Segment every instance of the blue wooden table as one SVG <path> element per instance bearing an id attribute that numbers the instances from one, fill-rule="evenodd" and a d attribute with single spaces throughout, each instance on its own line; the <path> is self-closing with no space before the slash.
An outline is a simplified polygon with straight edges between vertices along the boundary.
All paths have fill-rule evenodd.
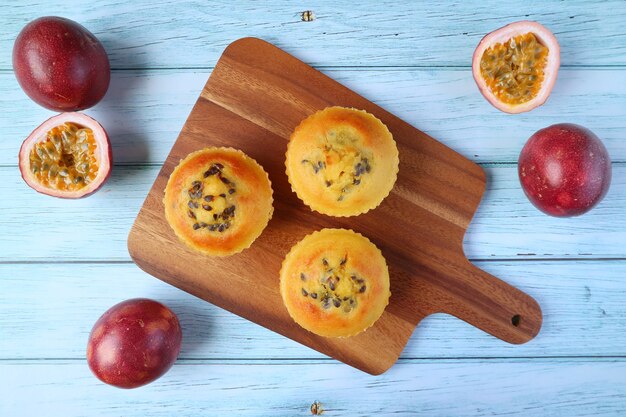
<path id="1" fill-rule="evenodd" d="M 300 3 L 276 0 L 259 2 L 77 0 L 65 2 L 2 2 L 0 13 L 0 416 L 307 416 L 312 402 L 320 400 L 328 416 L 626 416 L 626 1 L 526 2 L 477 1 L 405 3 L 396 1 L 349 2 L 323 1 Z M 130 259 L 125 244 L 133 219 L 219 55 L 229 43 L 244 36 L 256 36 L 274 43 L 482 165 L 488 175 L 488 191 L 465 239 L 465 252 L 475 264 L 536 297 L 544 311 L 544 325 L 538 337 L 524 346 L 509 345 L 446 315 L 428 317 L 417 329 L 397 364 L 384 375 L 373 378 L 167 285 L 139 270 Z M 11 51 L 14 38 L 27 22 L 42 15 L 61 15 L 80 22 L 99 37 L 107 49 L 113 70 L 111 86 L 104 100 L 88 112 L 104 125 L 113 141 L 115 165 L 110 181 L 96 195 L 80 201 L 64 201 L 37 194 L 22 182 L 17 166 L 17 153 L 22 140 L 51 113 L 31 102 L 20 89 L 11 70 Z M 555 219 L 539 213 L 525 198 L 518 183 L 516 162 L 520 149 L 532 132 L 559 121 L 583 124 L 602 138 L 613 159 L 613 183 L 605 200 L 591 212 L 577 219 Z M 85 361 L 86 339 L 95 320 L 114 303 L 133 297 L 148 297 L 164 302 L 178 314 L 185 334 L 180 358 L 170 372 L 151 385 L 130 392 L 101 384 L 90 372 Z M 560 42 L 562 66 L 555 89 L 545 105 L 529 113 L 509 116 L 494 109 L 480 96 L 470 73 L 471 54 L 484 33 L 522 18 L 540 21 L 554 32 Z M 303 11 L 312 10 L 316 19 L 306 23 L 300 18 Z"/>

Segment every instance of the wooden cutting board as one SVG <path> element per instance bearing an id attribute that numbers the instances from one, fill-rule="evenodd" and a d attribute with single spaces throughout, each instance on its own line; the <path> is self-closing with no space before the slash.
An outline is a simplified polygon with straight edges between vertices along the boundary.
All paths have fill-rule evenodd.
<path id="1" fill-rule="evenodd" d="M 518 344 L 532 339 L 539 331 L 542 321 L 540 306 L 531 297 L 471 264 L 463 254 L 463 237 L 485 190 L 485 174 L 480 167 L 417 129 L 271 44 L 255 38 L 243 38 L 228 46 L 214 69 L 145 201 L 129 235 L 128 246 L 131 257 L 143 270 L 183 290 L 368 373 L 381 374 L 394 364 L 415 328 L 424 317 L 439 312 L 451 314 L 505 341 Z M 332 105 L 348 106 L 366 110 L 381 119 L 392 132 L 400 153 L 399 175 L 393 191 L 377 209 L 356 217 L 334 218 L 313 212 L 301 202 L 291 190 L 285 174 L 284 158 L 289 134 L 305 118 L 316 111 Z M 326 338 L 317 336 L 301 328 L 290 318 L 279 294 L 279 272 L 283 258 L 292 246 L 306 235 L 325 227 L 350 228 L 365 235 L 380 248 L 389 265 L 392 297 L 382 317 L 367 331 L 349 338 Z M 255 159 L 268 171 L 274 190 L 274 215 L 267 228 L 249 250 L 227 258 L 207 257 L 190 250 L 178 240 L 165 220 L 162 199 L 168 177 L 180 160 L 189 153 L 208 146 L 228 146 L 240 149 Z"/>

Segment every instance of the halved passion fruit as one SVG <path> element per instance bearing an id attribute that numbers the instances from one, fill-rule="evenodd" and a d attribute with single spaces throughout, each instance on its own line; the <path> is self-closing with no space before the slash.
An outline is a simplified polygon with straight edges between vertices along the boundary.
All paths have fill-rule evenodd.
<path id="1" fill-rule="evenodd" d="M 49 119 L 32 132 L 22 144 L 19 155 L 19 166 L 23 178 L 30 187 L 41 193 L 62 198 L 80 198 L 91 194 L 99 189 L 109 176 L 111 168 L 111 147 L 107 134 L 101 125 L 89 116 L 75 113 L 63 113 Z"/>
<path id="2" fill-rule="evenodd" d="M 519 113 L 529 111 L 543 104 L 547 99 L 555 83 L 560 63 L 560 48 L 554 35 L 546 28 L 537 22 L 519 21 L 503 27 L 485 36 L 478 45 L 474 53 L 472 65 L 473 76 L 483 96 L 494 106 L 500 110 L 509 113 Z"/>

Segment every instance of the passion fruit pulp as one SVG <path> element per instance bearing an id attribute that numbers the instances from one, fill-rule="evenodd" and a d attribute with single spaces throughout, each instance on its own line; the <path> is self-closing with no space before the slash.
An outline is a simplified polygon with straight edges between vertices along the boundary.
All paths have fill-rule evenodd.
<path id="1" fill-rule="evenodd" d="M 100 188 L 109 176 L 111 168 L 111 146 L 106 132 L 97 121 L 81 113 L 63 113 L 46 121 L 31 133 L 21 146 L 19 157 L 19 164 L 22 177 L 30 187 L 41 193 L 63 198 L 80 198 L 91 194 Z"/>
<path id="2" fill-rule="evenodd" d="M 473 76 L 481 92 L 490 103 L 500 110 L 509 113 L 519 113 L 529 111 L 542 104 L 546 101 L 555 83 L 560 63 L 560 52 L 557 40 L 549 30 L 537 22 L 521 21 L 510 24 L 487 35 L 480 42 L 475 51 L 472 64 Z"/>

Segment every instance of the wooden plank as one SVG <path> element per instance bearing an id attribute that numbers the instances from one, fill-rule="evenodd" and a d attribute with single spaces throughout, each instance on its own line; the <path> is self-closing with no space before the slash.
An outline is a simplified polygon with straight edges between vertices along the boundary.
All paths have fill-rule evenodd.
<path id="1" fill-rule="evenodd" d="M 530 113 L 511 116 L 498 111 L 480 96 L 469 69 L 396 68 L 392 69 L 341 69 L 323 70 L 330 76 L 472 160 L 479 162 L 515 162 L 525 141 L 538 129 L 555 123 L 570 122 L 581 124 L 593 130 L 606 144 L 613 161 L 626 161 L 626 141 L 622 140 L 626 127 L 626 71 L 619 69 L 564 69 L 548 102 Z M 163 163 L 208 76 L 210 71 L 163 70 L 159 71 L 132 71 L 114 72 L 110 89 L 102 103 L 87 111 L 106 127 L 112 140 L 115 163 Z M 12 74 L 0 72 L 0 124 L 3 128 L 3 139 L 0 143 L 0 165 L 16 165 L 19 147 L 26 136 L 38 125 L 53 114 L 31 102 L 20 89 Z"/>
<path id="2" fill-rule="evenodd" d="M 0 244 L 0 262 L 30 261 L 115 260 L 130 260 L 125 244 L 132 223 L 157 173 L 159 167 L 115 167 L 108 183 L 95 195 L 76 201 L 68 201 L 37 194 L 24 184 L 16 167 L 0 167 L 0 228 L 4 231 Z M 608 194 L 600 205 L 582 217 L 566 219 L 552 218 L 536 210 L 524 196 L 519 184 L 516 167 L 507 165 L 488 165 L 486 169 L 488 180 L 487 193 L 464 239 L 466 255 L 471 259 L 612 258 L 626 257 L 625 235 L 626 223 L 623 212 L 626 201 L 626 165 L 614 165 L 612 185 Z"/>
<path id="3" fill-rule="evenodd" d="M 121 390 L 106 386 L 93 377 L 84 362 L 0 362 L 0 386 L 4 387 L 0 411 L 1 415 L 38 415 L 45 409 L 47 415 L 78 416 L 139 416 L 143 417 L 215 415 L 226 416 L 310 416 L 309 406 L 316 400 L 322 402 L 328 416 L 530 416 L 616 416 L 626 414 L 626 365 L 624 361 L 496 361 L 412 362 L 399 364 L 383 376 L 373 377 L 339 364 L 261 364 L 240 362 L 230 363 L 178 363 L 163 377 L 152 384 L 136 390 Z"/>
<path id="4" fill-rule="evenodd" d="M 0 185 L 0 210 L 3 214 L 0 223 L 3 235 L 0 245 L 0 261 L 36 260 L 128 260 L 126 241 L 130 227 L 157 172 L 154 167 L 116 167 L 108 181 L 95 195 L 79 200 L 63 200 L 36 193 L 24 183 L 17 167 L 1 167 L 0 178 L 4 178 L 4 183 Z"/>
<path id="5" fill-rule="evenodd" d="M 114 163 L 158 163 L 164 161 L 194 102 L 208 75 L 204 73 L 188 72 L 153 71 L 148 73 L 140 72 L 113 72 L 110 88 L 102 102 L 86 112 L 96 118 L 106 129 L 112 142 L 114 154 Z M 42 122 L 55 114 L 35 104 L 21 90 L 12 73 L 1 73 L 0 78 L 0 123 L 6 131 L 3 136 L 8 139 L 0 144 L 0 165 L 17 164 L 17 157 L 22 141 Z"/>
<path id="6" fill-rule="evenodd" d="M 356 7 L 352 4 L 327 0 L 298 4 L 291 1 L 275 0 L 259 3 L 234 4 L 227 2 L 206 3 L 143 0 L 130 3 L 117 0 L 98 0 L 89 2 L 76 2 L 61 11 L 54 2 L 8 2 L 2 9 L 3 32 L 0 36 L 0 68 L 10 68 L 10 52 L 15 38 L 26 22 L 40 16 L 61 14 L 85 25 L 103 42 L 114 68 L 206 67 L 213 65 L 226 45 L 240 37 L 251 36 L 263 38 L 315 65 L 402 65 L 470 65 L 472 54 L 479 40 L 487 33 L 510 22 L 527 19 L 540 21 L 553 31 L 561 44 L 562 64 L 567 65 L 626 65 L 626 34 L 623 29 L 626 13 L 624 2 L 617 0 L 599 2 L 591 6 L 585 1 L 571 1 L 556 8 L 551 2 L 530 1 L 514 5 L 500 1 L 466 2 L 400 2 L 385 0 Z M 305 10 L 312 10 L 317 18 L 312 22 L 302 22 L 300 14 Z"/>
<path id="7" fill-rule="evenodd" d="M 1 286 L 0 297 L 0 330 L 11 337 L 0 338 L 0 359 L 57 358 L 84 358 L 87 338 L 92 326 L 102 313 L 117 302 L 134 297 L 148 297 L 164 302 L 176 312 L 181 321 L 184 335 L 181 359 L 269 359 L 276 361 L 288 358 L 321 359 L 323 355 L 170 286 L 141 271 L 133 264 L 23 264 L 19 265 L 0 265 Z M 450 316 L 434 315 L 424 320 L 417 328 L 402 354 L 401 358 L 431 358 L 581 356 L 626 356 L 626 328 L 624 298 L 626 294 L 626 261 L 601 262 L 588 261 L 542 262 L 478 262 L 480 267 L 537 298 L 543 310 L 544 322 L 541 332 L 533 341 L 523 345 L 511 345 L 500 341 Z"/>
<path id="8" fill-rule="evenodd" d="M 533 298 L 471 264 L 463 251 L 463 237 L 486 189 L 485 173 L 479 166 L 395 116 L 271 44 L 255 38 L 244 38 L 229 45 L 211 75 L 155 181 L 134 223 L 128 238 L 128 250 L 134 262 L 145 271 L 175 286 L 361 370 L 377 375 L 387 370 L 398 358 L 417 324 L 428 315 L 441 312 L 451 314 L 509 343 L 526 343 L 539 333 L 542 321 L 540 308 Z M 398 175 L 393 189 L 377 209 L 360 216 L 336 218 L 315 213 L 296 198 L 285 175 L 285 154 L 290 135 L 306 116 L 333 105 L 361 108 L 377 117 L 395 133 L 392 148 L 400 154 Z M 368 331 L 346 339 L 319 336 L 294 323 L 287 311 L 274 308 L 283 302 L 276 280 L 288 250 L 305 236 L 323 228 L 338 228 L 360 230 L 384 252 L 391 273 L 397 275 L 390 289 L 403 296 L 391 298 L 384 312 Z M 252 247 L 238 255 L 226 258 L 202 256 L 181 242 L 163 216 L 164 206 L 180 204 L 171 200 L 164 204 L 163 191 L 171 174 L 182 159 L 200 147 L 228 145 L 240 149 L 260 163 L 269 175 L 274 192 L 272 220 Z M 235 239 L 245 228 L 235 213 L 235 224 L 227 231 L 197 230 L 196 220 L 189 219 L 185 200 L 180 233 L 197 233 L 211 239 Z M 345 149 L 372 152 L 372 181 L 379 180 L 375 164 L 382 165 L 381 147 L 366 145 L 371 140 L 366 132 L 362 138 L 358 133 Z M 345 266 L 347 275 L 365 273 L 364 298 L 357 298 L 357 303 L 370 297 L 371 279 L 350 254 Z M 354 128 L 369 131 L 362 120 L 334 114 L 325 123 L 347 123 Z M 194 168 L 204 173 L 215 160 L 206 159 Z M 324 255 L 331 264 L 343 262 L 332 250 Z M 250 197 L 234 193 L 233 209 Z M 233 172 L 238 169 L 227 158 L 217 160 Z M 341 306 L 340 295 L 331 284 L 331 297 L 337 298 L 334 308 Z M 247 273 L 252 265 L 255 270 L 254 276 Z M 342 141 L 333 144 L 343 150 Z M 173 193 L 188 192 L 174 188 Z M 216 272 L 207 276 L 206 269 Z"/>
<path id="9" fill-rule="evenodd" d="M 465 237 L 465 252 L 472 259 L 492 259 L 500 257 L 505 253 L 514 258 L 536 259 L 541 258 L 623 258 L 626 251 L 624 228 L 621 223 L 626 193 L 626 166 L 618 165 L 613 168 L 613 177 L 610 191 L 602 202 L 591 211 L 582 216 L 573 218 L 555 218 L 539 212 L 526 198 L 520 185 L 516 166 L 492 166 L 487 169 L 488 183 L 488 190 Z"/>

